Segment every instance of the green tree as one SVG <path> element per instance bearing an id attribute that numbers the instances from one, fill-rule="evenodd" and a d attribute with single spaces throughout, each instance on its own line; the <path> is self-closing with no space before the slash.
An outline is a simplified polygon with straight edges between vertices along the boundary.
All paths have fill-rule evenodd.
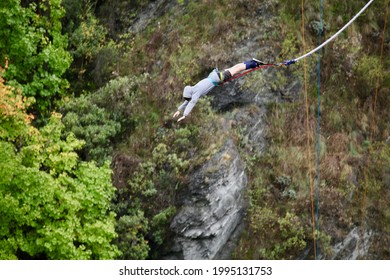
<path id="1" fill-rule="evenodd" d="M 0 139 L 13 140 L 21 136 L 28 134 L 29 130 L 29 126 L 28 125 L 32 119 L 32 116 L 25 113 L 25 111 L 31 101 L 17 93 L 12 87 L 6 86 L 4 84 L 4 80 L 0 77 Z"/>
<path id="2" fill-rule="evenodd" d="M 46 126 L 39 130 L 30 125 L 30 118 L 25 112 L 27 105 L 21 101 L 20 106 L 10 114 L 6 105 L 11 104 L 16 97 L 11 94 L 11 89 L 4 87 L 0 80 L 0 88 L 2 95 L 7 96 L 8 103 L 4 101 L 0 109 L 2 131 L 0 138 L 0 259 L 36 258 L 41 259 L 113 259 L 121 253 L 112 242 L 116 237 L 115 228 L 115 214 L 110 209 L 110 203 L 116 190 L 111 183 L 111 172 L 108 162 L 98 168 L 94 162 L 86 162 L 80 161 L 75 151 L 81 148 L 85 142 L 76 139 L 73 134 L 69 134 L 64 140 L 63 130 L 64 126 L 61 122 L 61 115 L 53 113 Z"/>
<path id="3" fill-rule="evenodd" d="M 69 67 L 71 62 L 71 57 L 67 50 L 67 36 L 62 34 L 62 30 L 61 19 L 64 15 L 64 10 L 61 5 L 62 0 L 39 0 L 26 4 L 25 1 L 17 0 L 1 0 L 0 5 L 0 61 L 9 60 L 9 68 L 4 77 L 8 84 L 23 88 L 23 94 L 26 96 L 34 96 L 37 102 L 36 107 L 40 112 L 48 114 L 54 99 L 64 93 L 69 84 L 62 76 Z"/>
<path id="4" fill-rule="evenodd" d="M 87 90 L 94 90 L 106 84 L 113 77 L 113 73 L 116 69 L 116 63 L 118 54 L 116 44 L 112 41 L 107 40 L 107 31 L 95 16 L 93 11 L 95 5 L 89 1 L 82 1 L 66 0 L 64 4 L 66 11 L 66 16 L 64 22 L 64 27 L 67 31 L 69 35 L 69 50 L 73 58 L 73 62 L 70 69 L 67 73 L 68 78 L 73 81 L 71 85 L 72 89 L 76 92 L 81 92 Z"/>
<path id="5" fill-rule="evenodd" d="M 122 134 L 130 133 L 143 117 L 143 106 L 139 105 L 142 94 L 139 87 L 145 82 L 146 76 L 135 76 L 133 77 L 121 77 L 110 81 L 107 85 L 90 95 L 83 95 L 77 98 L 70 99 L 65 101 L 62 107 L 64 114 L 63 121 L 67 130 L 75 134 L 77 138 L 85 140 L 86 144 L 82 152 L 83 158 L 96 160 L 99 164 L 110 158 L 112 154 L 114 144 L 114 140 L 120 138 Z"/>

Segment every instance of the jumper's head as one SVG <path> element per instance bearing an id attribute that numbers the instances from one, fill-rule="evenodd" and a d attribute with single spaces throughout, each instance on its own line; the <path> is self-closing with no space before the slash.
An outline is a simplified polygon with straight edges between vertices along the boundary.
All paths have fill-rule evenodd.
<path id="1" fill-rule="evenodd" d="M 190 101 L 192 97 L 193 92 L 191 87 L 190 86 L 186 86 L 183 91 L 183 98 L 188 101 Z"/>

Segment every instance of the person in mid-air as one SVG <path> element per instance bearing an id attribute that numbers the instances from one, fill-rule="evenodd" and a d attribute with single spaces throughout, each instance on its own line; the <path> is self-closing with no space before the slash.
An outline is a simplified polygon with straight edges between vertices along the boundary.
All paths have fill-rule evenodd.
<path id="1" fill-rule="evenodd" d="M 194 86 L 185 86 L 183 92 L 184 102 L 179 106 L 177 111 L 174 113 L 173 118 L 179 117 L 182 111 L 184 115 L 178 119 L 178 123 L 179 122 L 185 119 L 190 113 L 201 96 L 205 95 L 209 92 L 216 86 L 230 79 L 237 74 L 245 70 L 258 67 L 265 64 L 265 63 L 259 60 L 253 58 L 252 60 L 246 61 L 242 63 L 237 64 L 230 68 L 226 69 L 223 71 L 219 71 L 215 69 L 210 73 L 208 77 L 200 81 Z"/>

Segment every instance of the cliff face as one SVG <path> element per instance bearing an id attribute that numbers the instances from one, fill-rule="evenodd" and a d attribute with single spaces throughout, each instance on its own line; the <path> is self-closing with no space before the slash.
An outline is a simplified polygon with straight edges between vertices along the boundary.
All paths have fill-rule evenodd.
<path id="1" fill-rule="evenodd" d="M 198 170 L 190 175 L 187 191 L 183 195 L 181 211 L 176 215 L 171 224 L 171 228 L 175 235 L 172 251 L 168 258 L 191 259 L 229 259 L 238 239 L 239 233 L 244 227 L 244 222 L 246 205 L 245 192 L 247 185 L 247 174 L 245 164 L 238 151 L 237 143 L 252 157 L 260 156 L 266 148 L 266 106 L 271 102 L 280 102 L 295 99 L 299 92 L 301 86 L 292 76 L 287 69 L 277 69 L 272 67 L 254 73 L 214 89 L 212 93 L 212 105 L 216 111 L 225 112 L 224 117 L 227 129 L 240 131 L 241 138 L 238 143 L 229 138 L 218 152 Z M 258 58 L 265 61 L 273 62 L 275 55 L 274 50 L 266 45 L 260 46 L 253 42 L 261 41 L 267 32 L 273 29 L 275 19 L 266 0 L 255 12 L 262 17 L 261 29 L 256 32 L 249 32 L 253 39 L 240 41 L 230 56 L 233 64 L 252 58 L 251 54 L 258 54 Z M 276 80 L 280 71 L 289 78 L 280 83 Z M 246 78 L 251 80 L 247 83 Z"/>
<path id="2" fill-rule="evenodd" d="M 172 253 L 170 258 L 197 259 L 212 259 L 223 250 L 224 246 L 239 224 L 243 221 L 245 205 L 244 192 L 247 185 L 247 177 L 245 171 L 245 165 L 239 156 L 238 151 L 232 140 L 229 138 L 218 153 L 198 170 L 191 175 L 188 187 L 183 198 L 181 211 L 176 215 L 171 224 L 171 228 L 176 234 Z"/>
<path id="3" fill-rule="evenodd" d="M 226 129 L 234 131 L 216 153 L 198 169 L 187 175 L 188 181 L 176 202 L 179 210 L 170 225 L 173 237 L 171 249 L 165 254 L 167 259 L 228 259 L 240 232 L 244 225 L 246 205 L 245 191 L 248 186 L 249 173 L 242 158 L 259 158 L 267 148 L 267 105 L 271 103 L 293 102 L 302 97 L 302 78 L 298 68 L 293 67 L 272 67 L 260 70 L 217 88 L 210 93 L 213 108 L 224 118 Z M 240 33 L 241 40 L 231 47 L 226 60 L 227 65 L 219 65 L 220 69 L 229 67 L 236 63 L 255 57 L 266 62 L 281 62 L 274 60 L 281 52 L 276 35 L 271 36 L 268 34 L 279 34 L 276 30 L 281 27 L 276 4 L 280 1 L 264 1 L 254 4 L 253 14 L 258 18 L 251 26 L 245 26 Z M 334 258 L 358 258 L 363 256 L 357 254 L 356 247 L 358 236 L 349 224 L 342 229 L 350 233 L 343 242 L 334 247 Z M 159 0 L 152 3 L 149 12 L 142 13 L 132 28 L 134 32 L 144 29 L 151 17 L 157 17 L 160 12 L 169 8 L 173 1 Z M 306 259 L 310 253 L 309 244 L 301 254 Z M 283 206 L 290 202 L 279 198 L 274 199 Z M 299 257 L 301 252 L 294 252 L 289 258 Z M 212 45 L 206 44 L 204 48 L 206 52 Z M 300 40 L 291 39 L 292 46 Z M 208 56 L 199 62 L 209 62 Z M 364 241 L 364 245 L 370 247 L 370 242 Z M 302 211 L 296 215 L 304 218 Z M 298 183 L 297 188 L 305 188 Z M 217 60 L 210 55 L 210 60 Z M 343 240 L 345 233 L 338 240 Z M 294 132 L 303 134 L 301 130 Z M 305 126 L 303 121 L 299 126 Z M 264 185 L 265 190 L 270 185 Z M 286 174 L 280 173 L 282 178 Z M 284 38 L 279 38 L 282 43 Z M 181 9 L 186 10 L 185 5 Z"/>
<path id="4" fill-rule="evenodd" d="M 242 137 L 239 142 L 228 139 L 218 152 L 198 170 L 190 175 L 188 189 L 184 195 L 181 210 L 170 225 L 176 236 L 170 258 L 191 259 L 229 259 L 232 251 L 238 241 L 238 236 L 244 225 L 245 208 L 246 208 L 245 190 L 247 186 L 247 174 L 245 164 L 238 151 L 237 144 L 241 145 L 252 156 L 259 156 L 266 147 L 266 105 L 270 102 L 281 102 L 287 95 L 291 96 L 299 89 L 296 85 L 292 86 L 281 83 L 276 88 L 266 81 L 275 79 L 276 69 L 270 68 L 258 72 L 247 85 L 244 77 L 214 89 L 212 93 L 212 105 L 216 111 L 225 112 L 224 116 L 227 129 L 239 130 Z M 231 65 L 252 58 L 251 54 L 258 54 L 260 59 L 271 62 L 275 56 L 274 51 L 265 45 L 260 47 L 254 42 L 262 40 L 268 30 L 272 28 L 274 20 L 268 3 L 262 3 L 255 12 L 260 16 L 263 16 L 261 30 L 255 33 L 249 32 L 253 39 L 240 41 L 230 55 Z"/>

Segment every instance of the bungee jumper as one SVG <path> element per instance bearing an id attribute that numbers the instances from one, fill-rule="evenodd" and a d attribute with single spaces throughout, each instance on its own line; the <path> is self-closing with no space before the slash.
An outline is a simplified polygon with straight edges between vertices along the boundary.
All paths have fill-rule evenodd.
<path id="1" fill-rule="evenodd" d="M 200 97 L 204 96 L 211 91 L 214 87 L 218 86 L 235 78 L 246 70 L 250 69 L 254 70 L 262 66 L 269 65 L 259 60 L 254 58 L 252 59 L 235 65 L 223 71 L 219 71 L 216 67 L 208 76 L 193 86 L 185 86 L 183 93 L 184 102 L 179 106 L 177 111 L 174 113 L 173 118 L 179 117 L 183 111 L 183 116 L 178 119 L 178 123 L 179 122 L 185 119 L 190 113 L 196 104 Z"/>
<path id="2" fill-rule="evenodd" d="M 182 121 L 188 116 L 200 97 L 205 95 L 209 92 L 216 86 L 224 84 L 224 83 L 240 77 L 251 72 L 259 69 L 273 66 L 277 67 L 282 66 L 290 66 L 320 50 L 321 49 L 337 37 L 349 26 L 372 4 L 374 0 L 369 0 L 363 8 L 346 24 L 332 36 L 316 48 L 305 54 L 297 58 L 289 60 L 286 60 L 280 63 L 274 63 L 268 64 L 254 58 L 251 60 L 237 64 L 232 67 L 227 69 L 222 72 L 218 71 L 218 69 L 214 69 L 207 78 L 203 79 L 194 86 L 185 86 L 183 93 L 183 97 L 185 101 L 179 106 L 177 111 L 174 113 L 173 118 L 179 117 L 182 111 L 184 115 L 178 119 L 178 122 Z"/>

